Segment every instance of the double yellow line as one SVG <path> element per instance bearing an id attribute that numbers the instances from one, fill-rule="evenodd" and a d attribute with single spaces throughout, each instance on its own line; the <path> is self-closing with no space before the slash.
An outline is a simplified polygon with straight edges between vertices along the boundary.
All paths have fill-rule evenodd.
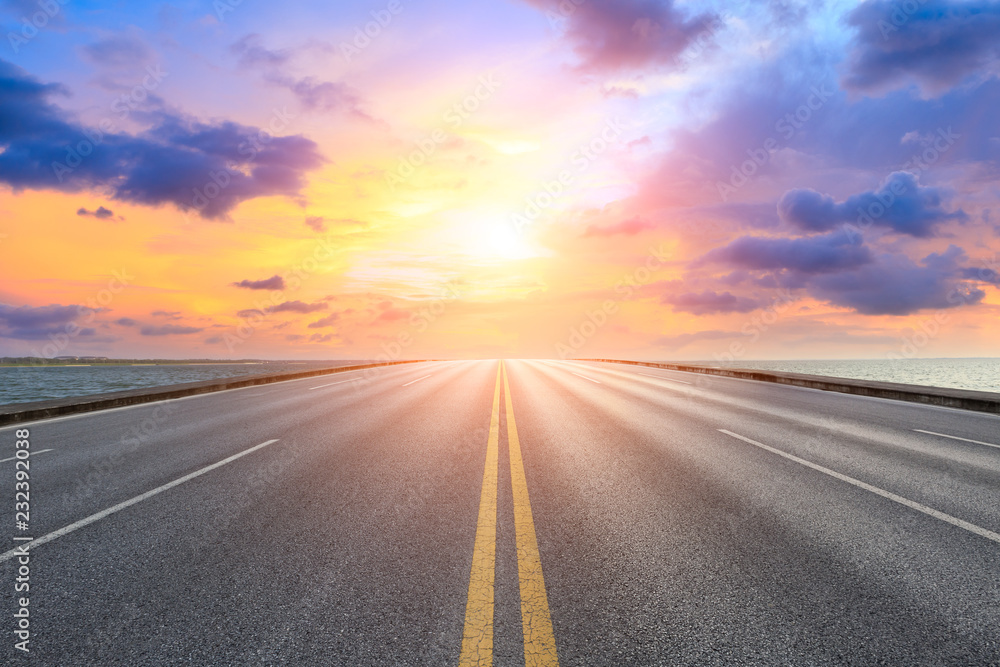
<path id="1" fill-rule="evenodd" d="M 493 665 L 493 636 L 499 446 L 500 398 L 501 383 L 504 391 L 513 500 L 525 662 L 527 667 L 546 667 L 559 665 L 521 453 L 505 366 L 501 360 L 497 373 L 473 557 L 461 653 L 459 663 L 461 667 L 472 666 L 483 667 Z"/>

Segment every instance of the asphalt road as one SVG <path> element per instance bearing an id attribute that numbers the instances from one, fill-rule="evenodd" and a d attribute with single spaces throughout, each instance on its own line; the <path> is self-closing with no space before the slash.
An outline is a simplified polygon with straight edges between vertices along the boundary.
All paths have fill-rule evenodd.
<path id="1" fill-rule="evenodd" d="M 0 429 L 0 458 L 14 457 L 17 428 L 30 430 L 30 523 L 24 532 L 15 527 L 15 459 L 0 462 L 0 576 L 0 663 L 51 665 L 450 665 L 462 664 L 561 665 L 997 665 L 1000 656 L 1000 417 L 732 379 L 601 363 L 509 361 L 502 376 L 495 361 L 421 363 L 230 391 Z M 20 567 L 28 567 L 29 655 L 15 648 L 23 592 L 15 593 Z M 26 558 L 9 550 L 31 544 Z"/>

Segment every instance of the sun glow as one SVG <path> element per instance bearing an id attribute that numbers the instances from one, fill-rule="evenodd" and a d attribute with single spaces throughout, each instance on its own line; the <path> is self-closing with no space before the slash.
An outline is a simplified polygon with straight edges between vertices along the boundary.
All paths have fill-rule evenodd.
<path id="1" fill-rule="evenodd" d="M 458 214 L 448 216 L 448 224 L 443 225 L 435 236 L 439 249 L 447 248 L 449 252 L 464 257 L 466 261 L 478 264 L 492 264 L 530 259 L 545 256 L 546 252 L 536 244 L 529 230 L 518 230 L 513 222 L 498 214 L 485 212 L 464 211 Z"/>
<path id="2" fill-rule="evenodd" d="M 469 227 L 464 246 L 465 252 L 471 256 L 482 260 L 507 261 L 530 259 L 541 254 L 533 245 L 525 233 L 521 233 L 514 227 L 513 223 L 487 220 Z"/>

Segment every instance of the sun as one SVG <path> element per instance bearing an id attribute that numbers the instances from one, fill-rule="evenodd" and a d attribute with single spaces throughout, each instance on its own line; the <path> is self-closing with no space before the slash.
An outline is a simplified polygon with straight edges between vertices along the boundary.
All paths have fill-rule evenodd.
<path id="1" fill-rule="evenodd" d="M 503 262 L 523 260 L 538 257 L 545 253 L 535 245 L 527 230 L 518 230 L 513 222 L 494 215 L 466 215 L 449 227 L 447 235 L 458 251 L 471 259 L 483 262 Z"/>
<path id="2" fill-rule="evenodd" d="M 484 254 L 492 255 L 500 259 L 514 260 L 531 258 L 538 254 L 531 246 L 530 241 L 511 224 L 489 224 L 486 229 L 485 240 L 488 244 Z"/>

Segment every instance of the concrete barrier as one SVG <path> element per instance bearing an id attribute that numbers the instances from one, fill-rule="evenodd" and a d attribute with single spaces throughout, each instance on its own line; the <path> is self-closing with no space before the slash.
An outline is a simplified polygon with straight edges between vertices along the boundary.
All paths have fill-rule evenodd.
<path id="1" fill-rule="evenodd" d="M 996 414 L 1000 414 L 1000 393 L 947 388 L 940 388 L 906 384 L 817 376 L 803 374 L 732 368 L 724 368 L 668 363 L 633 361 L 609 359 L 581 359 L 579 360 L 634 365 L 710 375 L 766 382 L 864 396 L 895 400 Z"/>
<path id="2" fill-rule="evenodd" d="M 425 360 L 408 360 L 372 363 L 271 375 L 266 374 L 179 384 L 155 388 L 146 388 L 102 394 L 0 406 L 0 426 L 15 424 L 49 418 L 129 406 L 241 388 L 379 367 L 420 362 Z"/>

